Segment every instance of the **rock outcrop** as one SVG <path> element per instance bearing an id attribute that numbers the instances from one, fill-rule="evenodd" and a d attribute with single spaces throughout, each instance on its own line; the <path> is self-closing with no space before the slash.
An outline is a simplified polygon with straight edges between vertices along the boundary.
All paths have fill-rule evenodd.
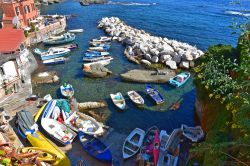
<path id="1" fill-rule="evenodd" d="M 85 66 L 83 69 L 84 75 L 91 78 L 102 78 L 107 76 L 113 73 L 102 65 L 97 63 L 98 64 L 89 65 L 91 66 L 87 67 Z"/>
<path id="2" fill-rule="evenodd" d="M 80 0 L 80 4 L 83 6 L 87 6 L 93 4 L 104 4 L 108 3 L 108 0 Z"/>
<path id="3" fill-rule="evenodd" d="M 59 76 L 58 76 L 56 71 L 51 71 L 47 72 L 43 72 L 35 74 L 32 78 L 32 83 L 37 84 L 50 83 L 54 83 L 59 81 Z"/>
<path id="4" fill-rule="evenodd" d="M 105 101 L 97 101 L 93 102 L 90 102 L 78 103 L 78 109 L 93 109 L 107 107 L 107 105 Z"/>
<path id="5" fill-rule="evenodd" d="M 194 67 L 193 61 L 198 58 L 204 54 L 201 50 L 198 50 L 197 48 L 186 43 L 183 43 L 178 41 L 160 37 L 153 36 L 145 32 L 146 31 L 136 29 L 127 25 L 117 17 L 106 17 L 99 21 L 98 27 L 103 29 L 106 33 L 113 37 L 113 39 L 124 44 L 126 48 L 124 52 L 126 57 L 131 61 L 139 64 L 141 59 L 144 59 L 152 63 L 161 63 L 165 64 L 172 69 L 176 69 L 181 66 L 185 68 Z M 187 66 L 187 62 L 192 64 Z"/>
<path id="6" fill-rule="evenodd" d="M 175 76 L 175 72 L 174 72 L 171 70 L 160 70 L 156 71 L 148 70 L 144 70 L 134 69 L 136 70 L 131 70 L 121 75 L 122 80 L 130 82 L 145 83 L 165 83 L 171 78 Z"/>

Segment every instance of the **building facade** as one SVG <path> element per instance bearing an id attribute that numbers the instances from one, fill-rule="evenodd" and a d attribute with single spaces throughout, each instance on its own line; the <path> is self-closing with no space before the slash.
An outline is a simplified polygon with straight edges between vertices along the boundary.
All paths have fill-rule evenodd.
<path id="1" fill-rule="evenodd" d="M 2 8 L 3 12 L 3 16 L 2 20 L 3 28 L 11 28 L 15 27 L 20 28 L 24 28 L 29 26 L 31 21 L 36 19 L 38 17 L 39 13 L 34 3 L 34 0 L 0 0 L 0 7 Z"/>
<path id="2" fill-rule="evenodd" d="M 3 28 L 5 29 L 0 29 L 0 81 L 0 98 L 4 97 L 6 95 L 19 91 L 25 78 L 26 70 L 25 72 L 26 67 L 25 66 L 29 65 L 29 61 L 28 57 L 29 53 L 28 49 L 26 49 L 25 44 L 25 38 L 23 30 L 19 29 L 15 29 Z"/>

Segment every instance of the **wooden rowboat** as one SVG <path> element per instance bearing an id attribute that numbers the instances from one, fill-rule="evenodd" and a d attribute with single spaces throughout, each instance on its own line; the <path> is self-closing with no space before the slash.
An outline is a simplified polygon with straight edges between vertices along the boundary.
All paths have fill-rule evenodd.
<path id="1" fill-rule="evenodd" d="M 78 112 L 75 111 L 69 118 L 64 121 L 64 124 L 72 129 L 72 130 L 77 131 L 82 131 L 87 134 L 96 136 L 100 136 L 103 135 L 104 132 L 102 124 L 101 124 L 93 118 L 85 114 Z"/>
<path id="2" fill-rule="evenodd" d="M 146 85 L 146 91 L 153 100 L 154 100 L 156 104 L 160 104 L 164 103 L 164 98 L 160 93 L 158 90 L 153 87 L 149 85 Z"/>
<path id="3" fill-rule="evenodd" d="M 126 104 L 125 100 L 123 96 L 119 91 L 118 93 L 114 94 L 110 94 L 112 100 L 115 106 L 122 110 L 125 109 Z"/>
<path id="4" fill-rule="evenodd" d="M 97 138 L 94 137 L 84 133 L 80 131 L 78 132 L 78 136 L 83 148 L 88 154 L 97 159 L 104 162 L 112 164 L 112 156 L 109 147 L 108 147 Z"/>
<path id="5" fill-rule="evenodd" d="M 144 99 L 135 91 L 128 91 L 127 93 L 129 97 L 135 104 L 142 105 L 144 104 Z"/>
<path id="6" fill-rule="evenodd" d="M 135 155 L 139 150 L 143 142 L 143 140 L 145 135 L 145 131 L 141 129 L 137 128 L 135 128 L 128 136 L 125 140 L 123 146 L 123 158 L 126 159 L 127 159 Z"/>

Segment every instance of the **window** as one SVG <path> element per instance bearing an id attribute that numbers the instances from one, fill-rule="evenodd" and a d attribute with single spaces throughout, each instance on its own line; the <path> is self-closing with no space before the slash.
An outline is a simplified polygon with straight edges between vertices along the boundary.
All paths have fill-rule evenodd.
<path id="1" fill-rule="evenodd" d="M 36 10 L 35 9 L 35 5 L 33 4 L 31 4 L 32 11 Z"/>
<path id="2" fill-rule="evenodd" d="M 18 5 L 16 8 L 15 6 L 16 15 L 19 16 L 20 15 L 20 11 Z"/>
<path id="3" fill-rule="evenodd" d="M 30 10 L 29 5 L 28 5 L 24 6 L 24 8 L 25 14 L 30 13 Z"/>

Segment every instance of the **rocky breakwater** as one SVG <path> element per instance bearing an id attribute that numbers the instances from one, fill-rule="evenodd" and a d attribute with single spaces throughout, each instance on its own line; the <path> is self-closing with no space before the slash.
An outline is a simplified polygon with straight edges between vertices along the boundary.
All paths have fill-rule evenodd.
<path id="1" fill-rule="evenodd" d="M 180 42 L 175 40 L 171 40 L 166 38 L 153 36 L 143 30 L 139 30 L 127 25 L 117 17 L 104 17 L 98 24 L 98 28 L 102 29 L 109 35 L 113 37 L 113 40 L 116 40 L 125 44 L 126 48 L 124 52 L 126 57 L 131 61 L 137 63 L 141 63 L 141 61 L 145 62 L 145 60 L 151 63 L 163 63 L 168 67 L 172 69 L 177 69 L 178 67 L 187 69 L 194 66 L 194 60 L 198 58 L 204 54 L 202 51 L 197 49 L 197 48 L 186 43 Z"/>

